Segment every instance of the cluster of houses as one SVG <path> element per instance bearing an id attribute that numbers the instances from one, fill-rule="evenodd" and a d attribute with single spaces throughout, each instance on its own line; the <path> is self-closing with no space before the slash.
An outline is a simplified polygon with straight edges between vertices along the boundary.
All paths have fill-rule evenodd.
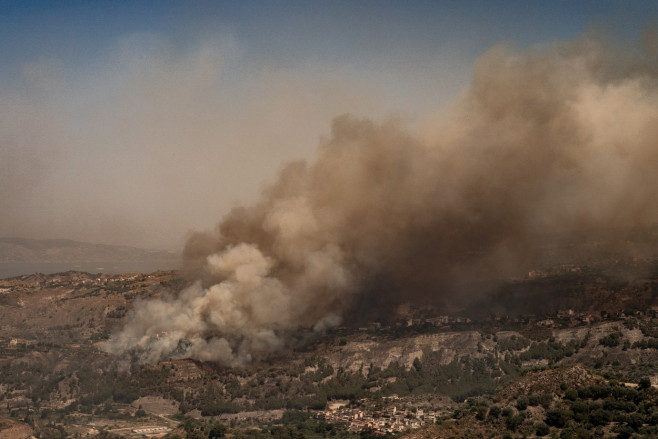
<path id="1" fill-rule="evenodd" d="M 601 317 L 598 316 L 591 313 L 583 312 L 576 312 L 571 309 L 557 311 L 555 317 L 537 321 L 537 326 L 551 328 L 557 326 L 556 319 L 562 322 L 567 321 L 570 326 L 585 324 L 589 325 L 601 320 Z"/>
<path id="2" fill-rule="evenodd" d="M 584 324 L 588 325 L 603 321 L 616 320 L 624 320 L 630 317 L 641 318 L 647 317 L 652 318 L 658 318 L 658 307 L 652 307 L 644 311 L 622 312 L 610 313 L 603 311 L 596 314 L 588 312 L 579 312 L 572 309 L 558 310 L 554 317 L 536 321 L 537 326 L 551 328 L 566 324 L 573 326 Z M 536 317 L 533 315 L 531 316 L 525 316 L 525 320 L 531 320 Z"/>
<path id="3" fill-rule="evenodd" d="M 459 323 L 472 323 L 471 319 L 467 317 L 441 315 L 441 316 L 426 318 L 411 317 L 395 322 L 395 327 L 407 327 L 425 325 L 431 325 L 439 327 L 445 325 Z M 361 331 L 375 331 L 382 328 L 382 324 L 378 322 L 371 322 L 366 326 L 357 328 Z M 344 330 L 347 328 L 337 328 Z"/>
<path id="4" fill-rule="evenodd" d="M 357 433 L 364 431 L 371 431 L 382 434 L 404 432 L 413 429 L 417 429 L 426 424 L 431 424 L 436 422 L 438 415 L 435 411 L 425 412 L 421 407 L 414 410 L 404 409 L 398 409 L 394 404 L 383 410 L 375 411 L 370 411 L 359 408 L 354 408 L 342 407 L 316 412 L 316 417 L 321 420 L 332 423 L 341 423 L 348 426 L 348 432 Z"/>
<path id="5" fill-rule="evenodd" d="M 454 324 L 459 323 L 472 323 L 472 319 L 467 317 L 459 316 L 455 316 L 439 315 L 441 316 L 420 318 L 418 317 L 410 317 L 406 319 L 396 322 L 394 326 L 401 327 L 407 326 L 405 327 L 428 325 L 439 327 L 446 325 Z"/>
<path id="6" fill-rule="evenodd" d="M 658 318 L 658 307 L 653 306 L 643 311 L 622 312 L 610 313 L 601 310 L 600 315 L 597 315 L 586 312 L 578 312 L 571 309 L 557 311 L 556 318 L 562 320 L 567 320 L 572 324 L 576 324 L 581 323 L 586 324 L 590 324 L 605 320 L 623 320 L 630 317 L 641 318 L 647 317 L 652 318 Z M 537 323 L 541 325 L 542 321 Z"/>
<path id="7" fill-rule="evenodd" d="M 562 326 L 566 324 L 570 326 L 584 325 L 590 325 L 598 322 L 610 320 L 623 320 L 630 317 L 645 318 L 643 317 L 658 318 L 658 306 L 654 306 L 644 311 L 623 312 L 609 313 L 603 310 L 599 313 L 585 312 L 581 312 L 570 309 L 559 310 L 551 317 L 542 319 L 534 314 L 529 314 L 515 317 L 501 316 L 495 316 L 491 318 L 495 321 L 505 321 L 513 323 L 522 324 L 535 323 L 537 326 L 550 328 Z M 474 323 L 470 318 L 462 316 L 456 316 L 440 315 L 433 317 L 410 317 L 395 323 L 396 327 L 431 325 L 437 327 L 441 327 L 445 325 L 462 324 Z M 361 331 L 376 331 L 382 328 L 382 324 L 378 322 L 371 322 L 366 326 L 358 328 Z M 337 333 L 346 332 L 349 330 L 344 327 L 334 328 Z"/>

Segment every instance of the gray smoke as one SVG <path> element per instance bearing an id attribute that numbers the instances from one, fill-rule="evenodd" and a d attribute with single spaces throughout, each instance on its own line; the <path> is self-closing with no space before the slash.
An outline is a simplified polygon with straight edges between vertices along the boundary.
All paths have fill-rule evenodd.
<path id="1" fill-rule="evenodd" d="M 621 243 L 628 232 L 658 221 L 658 95 L 656 49 L 649 46 L 616 50 L 596 39 L 585 39 L 523 54 L 504 46 L 494 47 L 477 62 L 472 83 L 448 114 L 427 121 L 414 131 L 395 118 L 379 123 L 344 114 L 333 121 L 331 135 L 321 143 L 315 163 L 295 162 L 287 165 L 254 206 L 234 208 L 213 231 L 192 235 L 185 249 L 186 265 L 199 281 L 173 298 L 138 302 L 126 326 L 106 344 L 107 351 L 118 353 L 138 349 L 149 362 L 176 355 L 236 365 L 288 345 L 299 326 L 322 330 L 338 324 L 390 315 L 396 306 L 410 301 L 448 305 L 484 295 L 493 285 L 541 263 L 545 246 L 583 238 Z"/>

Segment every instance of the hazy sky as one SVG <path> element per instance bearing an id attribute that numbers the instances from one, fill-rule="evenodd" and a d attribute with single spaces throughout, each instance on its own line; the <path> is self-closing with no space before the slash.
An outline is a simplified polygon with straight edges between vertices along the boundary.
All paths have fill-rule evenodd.
<path id="1" fill-rule="evenodd" d="M 233 205 L 254 202 L 264 182 L 271 181 L 284 163 L 294 158 L 313 158 L 319 140 L 329 132 L 333 117 L 346 113 L 380 120 L 394 114 L 413 126 L 449 105 L 469 81 L 475 58 L 500 41 L 522 48 L 565 40 L 593 31 L 605 32 L 621 39 L 636 39 L 642 28 L 658 19 L 658 5 L 653 1 L 350 1 L 65 1 L 0 1 L 0 236 L 72 239 L 178 250 L 191 230 L 212 228 Z"/>

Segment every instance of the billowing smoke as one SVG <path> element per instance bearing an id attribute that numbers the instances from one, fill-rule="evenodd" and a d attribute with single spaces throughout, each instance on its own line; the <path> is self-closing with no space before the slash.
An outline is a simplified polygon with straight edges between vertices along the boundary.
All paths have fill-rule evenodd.
<path id="1" fill-rule="evenodd" d="M 472 84 L 447 114 L 411 129 L 394 119 L 379 123 L 345 115 L 336 118 L 313 163 L 297 162 L 285 166 L 277 181 L 265 189 L 260 203 L 232 210 L 211 233 L 197 233 L 189 239 L 185 251 L 187 265 L 199 281 L 175 297 L 137 303 L 126 327 L 106 344 L 111 353 L 138 349 L 149 362 L 174 355 L 237 364 L 286 346 L 298 326 L 321 330 L 338 324 L 389 316 L 398 305 L 408 302 L 443 304 L 462 303 L 487 292 L 495 284 L 541 263 L 547 247 L 579 239 L 622 242 L 625 234 L 658 221 L 658 93 L 656 51 L 649 46 L 616 51 L 596 39 L 585 39 L 523 54 L 503 46 L 495 47 L 478 60 Z"/>

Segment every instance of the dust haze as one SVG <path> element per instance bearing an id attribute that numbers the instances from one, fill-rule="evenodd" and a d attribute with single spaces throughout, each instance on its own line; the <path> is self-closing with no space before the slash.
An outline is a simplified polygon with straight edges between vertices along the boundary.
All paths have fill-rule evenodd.
<path id="1" fill-rule="evenodd" d="M 494 46 L 477 61 L 472 82 L 450 109 L 412 128 L 396 118 L 374 121 L 347 114 L 334 118 L 329 136 L 321 141 L 316 160 L 288 163 L 256 203 L 231 210 L 212 231 L 195 233 L 185 247 L 185 264 L 198 281 L 175 297 L 137 302 L 125 328 L 111 337 L 105 348 L 114 354 L 137 350 L 145 362 L 170 357 L 188 357 L 236 366 L 296 342 L 295 331 L 300 326 L 321 330 L 337 325 L 390 316 L 398 305 L 411 301 L 449 307 L 486 294 L 495 284 L 545 262 L 543 248 L 578 239 L 624 244 L 627 234 L 658 221 L 658 118 L 657 49 L 649 36 L 635 47 L 619 50 L 604 38 L 588 38 L 523 52 L 504 45 Z M 619 245 L 619 252 L 643 250 Z"/>
<path id="2" fill-rule="evenodd" d="M 375 115 L 382 104 L 371 90 L 363 93 L 362 78 L 312 71 L 317 66 L 273 65 L 245 53 L 244 44 L 229 35 L 197 40 L 180 49 L 167 38 L 153 33 L 126 34 L 95 59 L 71 67 L 56 59 L 36 59 L 24 64 L 17 80 L 0 83 L 0 195 L 3 210 L 0 219 L 0 236 L 51 239 L 55 238 L 157 249 L 180 250 L 189 231 L 208 227 L 237 203 L 256 199 L 262 179 L 272 179 L 277 169 L 274 165 L 284 158 L 309 157 L 331 117 L 346 110 Z"/>

